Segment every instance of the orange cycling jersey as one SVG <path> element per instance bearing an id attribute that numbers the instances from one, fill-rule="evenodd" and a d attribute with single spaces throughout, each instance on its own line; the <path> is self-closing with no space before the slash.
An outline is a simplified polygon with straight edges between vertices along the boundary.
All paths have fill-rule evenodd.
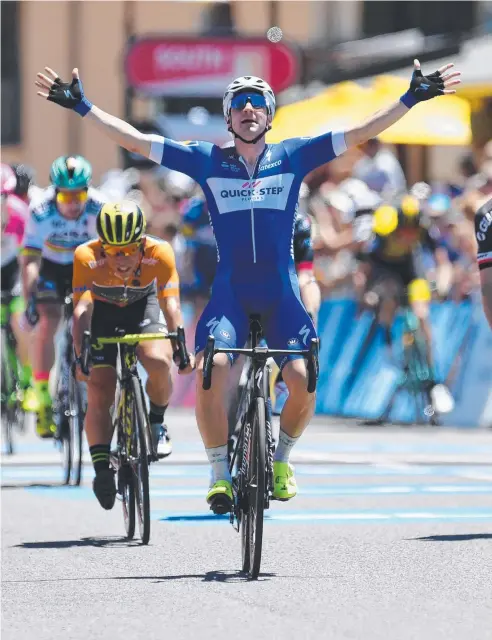
<path id="1" fill-rule="evenodd" d="M 87 295 L 94 299 L 124 307 L 154 292 L 159 299 L 179 295 L 179 281 L 173 249 L 169 243 L 151 236 L 145 236 L 143 240 L 142 258 L 138 266 L 128 281 L 124 282 L 110 270 L 100 239 L 92 240 L 79 246 L 75 251 L 73 273 L 73 294 L 74 304 Z"/>

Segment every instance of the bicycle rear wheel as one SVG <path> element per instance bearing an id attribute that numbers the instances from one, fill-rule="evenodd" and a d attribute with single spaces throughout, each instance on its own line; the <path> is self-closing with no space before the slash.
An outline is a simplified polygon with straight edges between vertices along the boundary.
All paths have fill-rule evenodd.
<path id="1" fill-rule="evenodd" d="M 243 481 L 246 494 L 243 513 L 241 519 L 241 528 L 243 559 L 243 571 L 248 572 L 252 579 L 258 579 L 261 563 L 265 499 L 266 475 L 266 431 L 265 400 L 261 397 L 254 400 L 251 424 L 251 431 L 248 450 L 242 451 L 247 461 L 247 474 Z"/>
<path id="2" fill-rule="evenodd" d="M 144 545 L 148 544 L 150 537 L 150 505 L 149 482 L 149 461 L 146 432 L 148 419 L 139 381 L 136 377 L 132 377 L 132 387 L 134 400 L 133 409 L 133 417 L 134 433 L 132 463 L 134 475 L 135 495 L 135 499 L 138 517 L 139 530 L 141 539 Z"/>

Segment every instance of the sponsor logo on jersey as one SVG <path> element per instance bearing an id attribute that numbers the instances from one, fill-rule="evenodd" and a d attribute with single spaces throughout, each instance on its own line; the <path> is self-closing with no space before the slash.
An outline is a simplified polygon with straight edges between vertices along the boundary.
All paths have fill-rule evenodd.
<path id="1" fill-rule="evenodd" d="M 222 198 L 232 198 L 239 197 L 247 201 L 263 201 L 266 195 L 280 195 L 284 189 L 284 186 L 261 187 L 262 180 L 258 180 L 254 181 L 247 181 L 242 184 L 240 189 L 223 189 L 220 194 Z"/>
<path id="2" fill-rule="evenodd" d="M 141 261 L 142 264 L 153 265 L 157 264 L 158 262 L 158 260 L 153 258 L 148 258 L 144 257 Z"/>
<path id="3" fill-rule="evenodd" d="M 219 214 L 229 213 L 233 211 L 250 210 L 252 205 L 254 209 L 268 209 L 285 211 L 295 174 L 287 173 L 267 176 L 254 180 L 244 180 L 233 178 L 224 178 L 212 177 L 207 180 L 207 184 L 213 195 Z"/>
<path id="4" fill-rule="evenodd" d="M 476 236 L 478 241 L 482 242 L 486 240 L 487 233 L 492 224 L 492 212 L 487 212 L 483 214 L 483 215 L 478 225 L 478 230 Z"/>
<path id="5" fill-rule="evenodd" d="M 268 164 L 260 166 L 259 171 L 263 171 L 268 170 L 281 165 L 282 164 L 282 160 L 278 160 L 278 161 Z"/>
<path id="6" fill-rule="evenodd" d="M 89 261 L 88 266 L 92 269 L 94 269 L 98 267 L 103 265 L 105 263 L 105 259 L 101 259 L 97 260 L 93 260 Z"/>
<path id="7" fill-rule="evenodd" d="M 237 173 L 241 171 L 241 168 L 238 166 L 234 164 L 230 164 L 226 162 L 222 162 L 221 165 L 222 168 L 225 169 L 229 170 L 233 172 Z"/>
<path id="8" fill-rule="evenodd" d="M 226 331 L 222 329 L 221 328 L 220 333 L 221 335 L 228 340 L 231 337 L 229 333 Z"/>

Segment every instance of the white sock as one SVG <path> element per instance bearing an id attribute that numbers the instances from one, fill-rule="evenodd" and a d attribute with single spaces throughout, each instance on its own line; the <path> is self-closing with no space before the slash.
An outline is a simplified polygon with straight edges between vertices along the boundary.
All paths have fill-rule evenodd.
<path id="1" fill-rule="evenodd" d="M 278 462 L 288 462 L 289 460 L 290 454 L 293 447 L 299 438 L 300 437 L 294 438 L 290 436 L 284 431 L 280 428 L 279 432 L 278 443 L 275 452 L 274 460 Z"/>
<path id="2" fill-rule="evenodd" d="M 228 463 L 228 444 L 213 448 L 206 448 L 207 455 L 212 468 L 212 484 L 220 480 L 224 480 L 231 481 L 231 476 Z"/>

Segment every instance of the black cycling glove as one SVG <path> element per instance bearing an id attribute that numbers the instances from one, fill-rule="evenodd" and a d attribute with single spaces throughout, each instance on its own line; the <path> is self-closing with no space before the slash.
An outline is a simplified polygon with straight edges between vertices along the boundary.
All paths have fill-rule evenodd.
<path id="1" fill-rule="evenodd" d="M 88 101 L 84 94 L 82 83 L 79 79 L 74 78 L 70 84 L 63 82 L 60 78 L 56 78 L 51 87 L 47 100 L 55 103 L 65 108 L 74 110 L 83 117 L 89 112 L 92 107 L 92 103 Z"/>
<path id="2" fill-rule="evenodd" d="M 444 82 L 439 70 L 427 76 L 423 76 L 421 69 L 415 69 L 412 76 L 409 89 L 400 99 L 409 109 L 420 102 L 425 101 L 444 94 Z"/>

